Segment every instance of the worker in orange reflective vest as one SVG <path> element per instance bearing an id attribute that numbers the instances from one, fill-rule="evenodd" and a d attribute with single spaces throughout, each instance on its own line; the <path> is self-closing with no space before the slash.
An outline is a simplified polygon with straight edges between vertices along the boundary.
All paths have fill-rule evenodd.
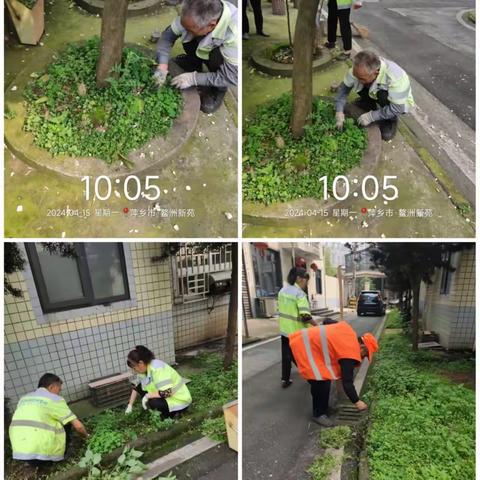
<path id="1" fill-rule="evenodd" d="M 366 356 L 370 362 L 379 345 L 371 332 L 359 337 L 351 326 L 346 321 L 318 326 L 300 330 L 289 335 L 290 347 L 300 374 L 310 384 L 313 404 L 313 421 L 324 427 L 333 426 L 333 422 L 327 416 L 331 381 L 341 379 L 345 393 L 358 410 L 365 410 L 368 406 L 360 400 L 353 383 L 354 368 L 359 366 Z"/>

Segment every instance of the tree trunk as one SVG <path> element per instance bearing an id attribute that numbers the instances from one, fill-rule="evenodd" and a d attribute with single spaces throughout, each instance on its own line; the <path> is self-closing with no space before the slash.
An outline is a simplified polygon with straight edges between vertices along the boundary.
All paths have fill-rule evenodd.
<path id="1" fill-rule="evenodd" d="M 293 0 L 293 4 L 294 8 L 298 9 L 299 7 L 300 0 Z"/>
<path id="2" fill-rule="evenodd" d="M 235 341 L 237 337 L 237 326 L 238 304 L 238 297 L 239 293 L 238 282 L 238 243 L 232 243 L 232 267 L 231 288 L 231 292 L 228 311 L 228 320 L 226 341 L 225 346 L 224 365 L 224 369 L 229 368 L 232 364 L 234 358 L 235 346 Z"/>
<path id="3" fill-rule="evenodd" d="M 272 0 L 272 14 L 275 15 L 280 15 L 282 16 L 286 14 L 285 1 L 286 0 Z"/>
<path id="4" fill-rule="evenodd" d="M 100 55 L 97 67 L 96 79 L 97 87 L 101 88 L 107 86 L 107 79 L 112 76 L 112 69 L 121 62 L 123 49 L 128 7 L 129 0 L 105 0 L 102 21 Z"/>
<path id="5" fill-rule="evenodd" d="M 312 110 L 312 99 L 313 95 L 312 86 L 312 62 L 313 46 L 316 29 L 315 20 L 318 8 L 319 0 L 300 0 L 294 38 L 293 88 L 293 108 L 291 122 L 292 135 L 296 138 L 300 138 L 304 132 L 304 128 L 307 124 Z"/>
<path id="6" fill-rule="evenodd" d="M 421 275 L 410 275 L 410 282 L 412 290 L 413 301 L 412 304 L 412 316 L 411 320 L 412 330 L 412 351 L 418 351 L 419 335 L 419 299 L 420 295 Z"/>

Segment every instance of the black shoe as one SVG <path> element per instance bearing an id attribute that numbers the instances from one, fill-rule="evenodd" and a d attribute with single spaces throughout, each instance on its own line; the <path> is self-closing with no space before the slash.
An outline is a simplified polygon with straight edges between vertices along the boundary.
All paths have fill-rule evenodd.
<path id="1" fill-rule="evenodd" d="M 381 133 L 382 140 L 387 141 L 392 140 L 394 137 L 397 131 L 398 119 L 394 118 L 396 119 L 383 120 L 378 122 L 378 123 Z"/>
<path id="2" fill-rule="evenodd" d="M 334 49 L 336 45 L 336 43 L 334 42 L 327 42 L 323 45 L 328 49 Z"/>
<path id="3" fill-rule="evenodd" d="M 282 388 L 287 388 L 293 383 L 292 380 L 282 380 Z"/>
<path id="4" fill-rule="evenodd" d="M 257 35 L 265 37 L 270 37 L 270 35 L 262 31 L 261 32 L 257 32 Z"/>
<path id="5" fill-rule="evenodd" d="M 312 417 L 312 420 L 319 425 L 323 427 L 329 428 L 334 426 L 334 424 L 325 414 L 317 417 Z"/>
<path id="6" fill-rule="evenodd" d="M 211 87 L 200 92 L 201 102 L 201 111 L 208 114 L 216 111 L 221 105 L 225 96 L 227 90 L 213 87 Z"/>
<path id="7" fill-rule="evenodd" d="M 186 72 L 192 72 L 194 71 L 201 72 L 202 68 L 202 61 L 194 57 L 184 54 L 176 56 L 173 60 L 180 68 Z"/>

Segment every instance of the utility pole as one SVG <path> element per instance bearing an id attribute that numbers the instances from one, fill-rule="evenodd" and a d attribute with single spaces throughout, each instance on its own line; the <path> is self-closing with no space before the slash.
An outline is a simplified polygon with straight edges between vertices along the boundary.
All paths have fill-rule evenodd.
<path id="1" fill-rule="evenodd" d="M 340 315 L 340 321 L 344 320 L 344 305 L 343 280 L 343 274 L 341 265 L 338 265 L 337 270 L 337 276 L 339 287 L 339 295 Z"/>

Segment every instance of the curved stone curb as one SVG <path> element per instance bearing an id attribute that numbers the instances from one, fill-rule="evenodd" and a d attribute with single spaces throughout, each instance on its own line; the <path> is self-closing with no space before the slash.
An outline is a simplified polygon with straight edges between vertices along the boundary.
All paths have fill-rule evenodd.
<path id="1" fill-rule="evenodd" d="M 127 18 L 158 12 L 164 5 L 164 0 L 142 0 L 142 1 L 128 4 Z M 87 12 L 96 15 L 102 15 L 104 7 L 104 0 L 74 0 L 75 4 Z"/>
<path id="2" fill-rule="evenodd" d="M 247 224 L 257 225 L 290 226 L 299 224 L 305 226 L 316 221 L 316 215 L 289 216 L 288 212 L 301 210 L 314 212 L 332 208 L 347 200 L 340 201 L 332 197 L 328 201 L 310 198 L 304 198 L 282 203 L 277 203 L 267 206 L 259 203 L 247 202 L 243 201 L 243 222 Z M 360 165 L 354 168 L 344 176 L 352 179 L 357 178 L 362 178 L 372 173 L 377 165 L 380 158 L 382 146 L 382 142 L 380 130 L 377 125 L 371 125 L 367 128 L 368 144 Z M 356 118 L 363 112 L 357 107 L 348 103 L 345 109 L 346 115 Z M 351 188 L 356 184 L 350 184 L 350 197 L 361 189 L 361 182 L 357 182 L 355 188 Z M 330 97 L 319 97 L 325 100 L 332 101 Z M 344 192 L 339 189 L 340 196 Z"/>
<path id="3" fill-rule="evenodd" d="M 293 64 L 284 64 L 273 61 L 270 57 L 272 49 L 280 44 L 273 44 L 268 46 L 264 46 L 257 49 L 251 54 L 250 61 L 253 66 L 258 70 L 271 76 L 292 77 L 293 71 Z M 323 55 L 319 58 L 313 61 L 313 72 L 316 72 L 326 68 L 336 60 L 335 57 L 327 53 Z"/>
<path id="4" fill-rule="evenodd" d="M 200 109 L 200 98 L 197 90 L 193 88 L 182 90 L 183 104 L 181 115 L 175 119 L 172 127 L 166 137 L 158 137 L 151 139 L 146 145 L 129 153 L 128 159 L 133 165 L 132 170 L 118 162 L 111 166 L 99 158 L 85 157 L 77 158 L 66 156 L 54 156 L 45 150 L 38 147 L 33 143 L 33 136 L 23 130 L 23 126 L 26 114 L 24 103 L 23 92 L 25 86 L 30 80 L 31 71 L 27 68 L 16 77 L 5 93 L 5 104 L 8 109 L 15 114 L 15 118 L 4 121 L 5 142 L 9 149 L 20 159 L 35 168 L 54 173 L 76 180 L 84 176 L 96 176 L 103 175 L 121 178 L 129 175 L 138 174 L 152 168 L 159 168 L 178 153 L 191 136 L 198 120 Z M 174 63 L 170 62 L 170 71 L 174 76 L 183 71 Z M 46 59 L 45 66 L 50 58 L 51 53 Z M 17 88 L 13 91 L 11 85 Z"/>
<path id="5" fill-rule="evenodd" d="M 185 421 L 173 426 L 170 430 L 161 432 L 156 432 L 136 439 L 126 445 L 140 450 L 164 443 L 186 432 L 193 427 L 198 425 L 208 418 L 215 418 L 219 416 L 224 412 L 221 406 L 206 412 L 205 411 L 197 413 Z M 65 472 L 54 474 L 49 477 L 50 480 L 78 480 L 84 478 L 88 473 L 88 469 L 76 466 Z M 101 463 L 102 467 L 113 465 L 123 452 L 124 445 L 104 456 Z"/>

